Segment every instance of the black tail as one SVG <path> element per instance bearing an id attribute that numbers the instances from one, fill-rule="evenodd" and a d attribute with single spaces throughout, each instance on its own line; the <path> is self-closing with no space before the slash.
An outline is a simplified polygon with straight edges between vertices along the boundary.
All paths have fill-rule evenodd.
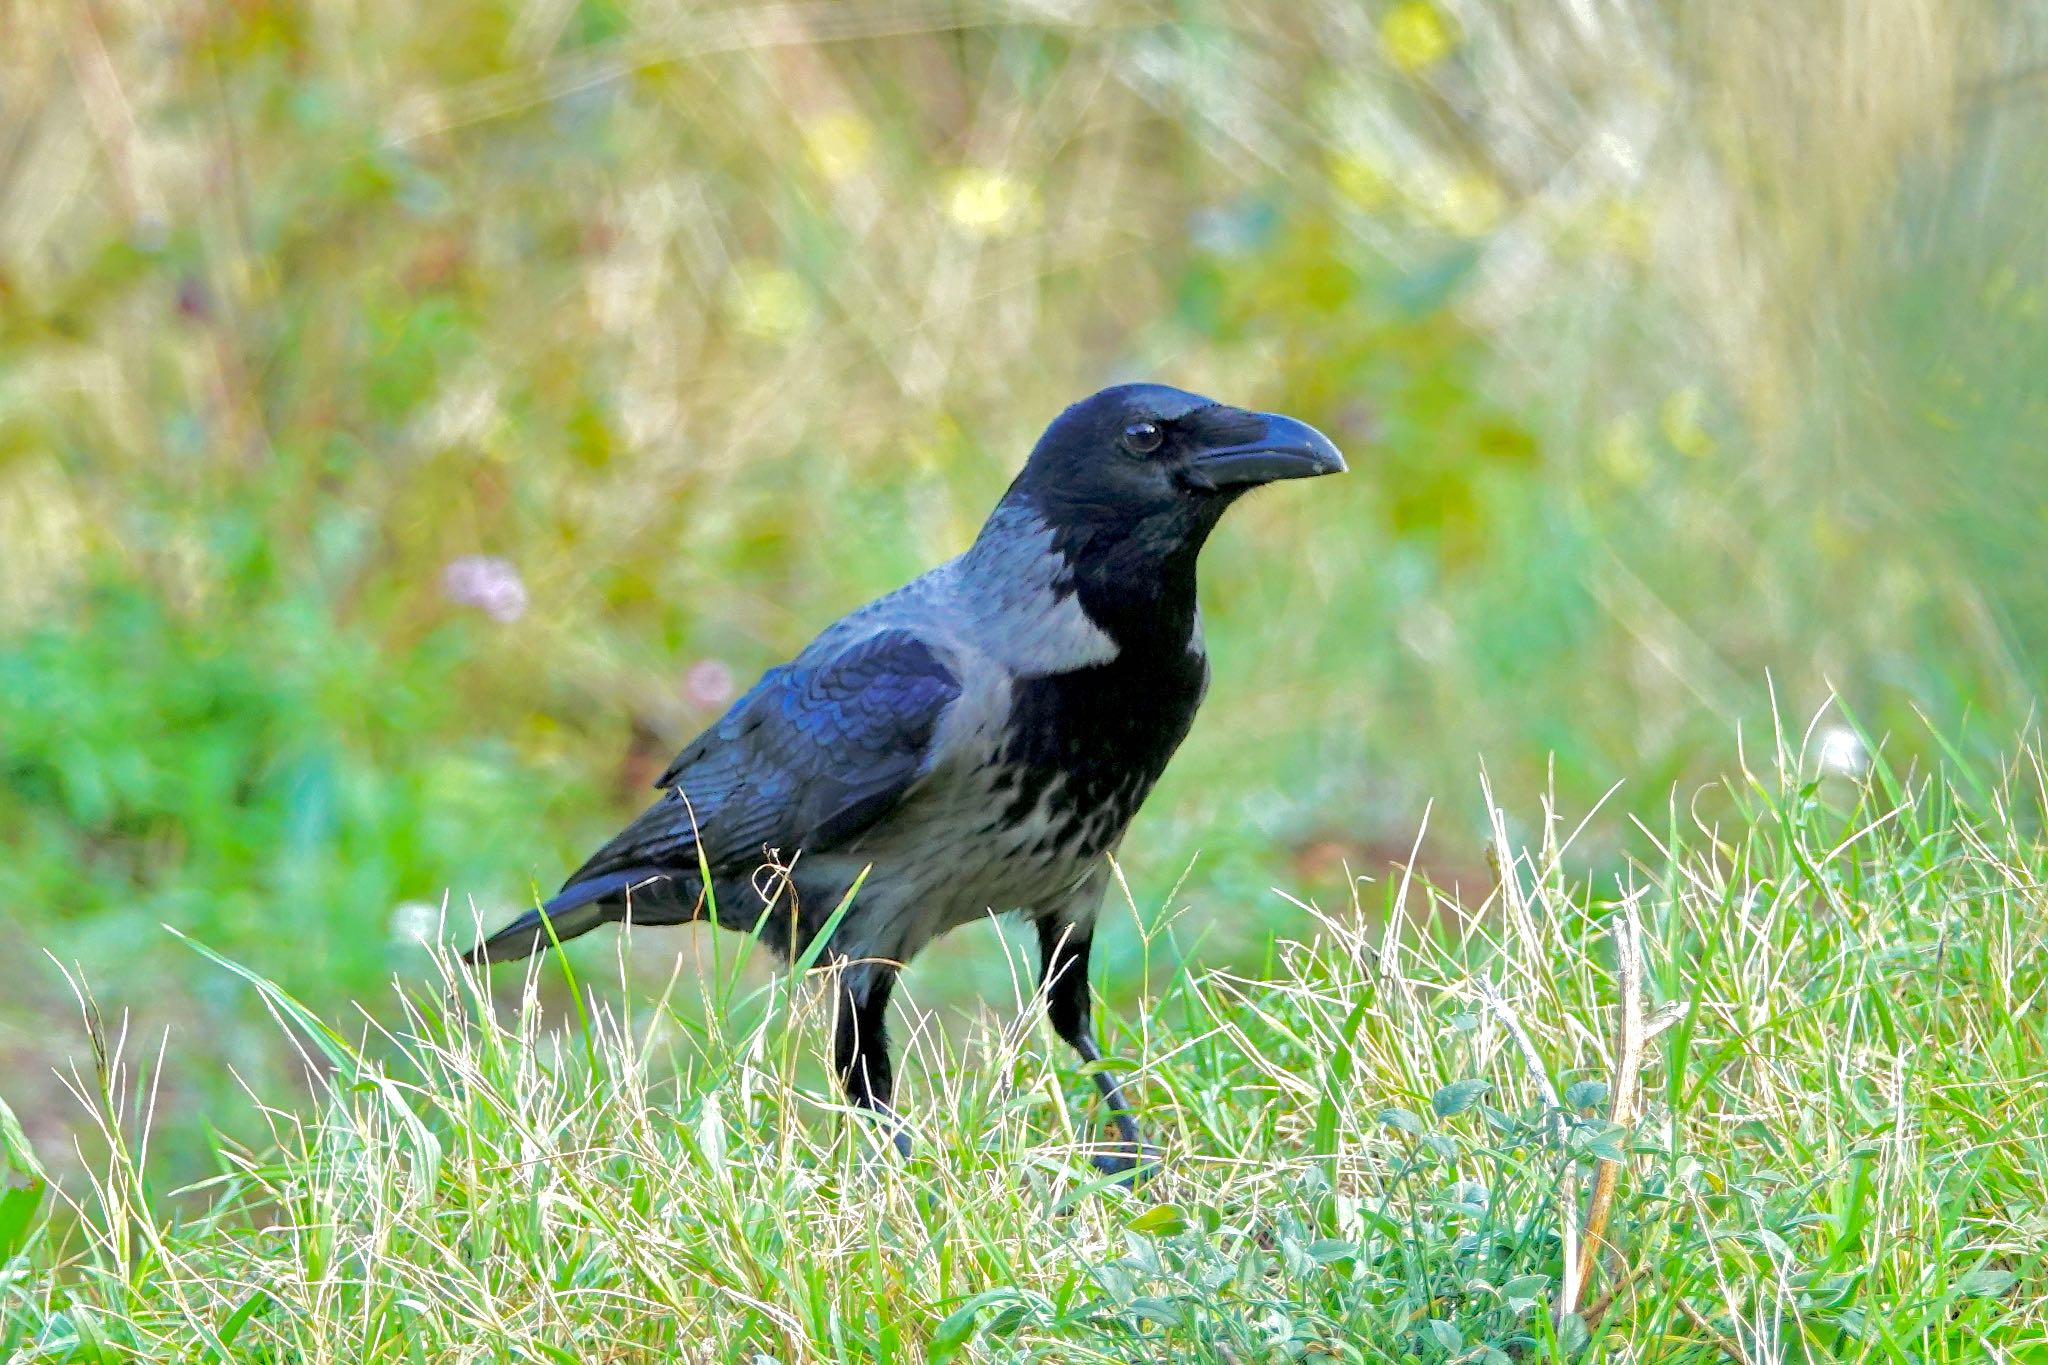
<path id="1" fill-rule="evenodd" d="M 465 960 L 472 964 L 502 962 L 523 959 L 550 946 L 550 928 L 555 941 L 568 941 L 606 922 L 618 920 L 625 915 L 628 894 L 656 882 L 666 882 L 671 874 L 650 866 L 615 872 L 570 885 L 535 910 L 528 911 L 465 954 Z"/>

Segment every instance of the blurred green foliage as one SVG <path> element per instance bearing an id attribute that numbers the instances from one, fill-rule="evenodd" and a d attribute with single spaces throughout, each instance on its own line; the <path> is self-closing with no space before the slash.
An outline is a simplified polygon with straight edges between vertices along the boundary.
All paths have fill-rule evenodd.
<path id="1" fill-rule="evenodd" d="M 582 1 L 98 3 L 26 8 L 0 50 L 0 915 L 19 951 L 0 967 L 0 1086 L 40 1138 L 70 1126 L 47 1069 L 77 1046 L 61 981 L 34 949 L 81 962 L 107 1002 L 184 1035 L 165 1108 L 184 1143 L 233 1067 L 261 1080 L 281 1065 L 242 994 L 155 929 L 170 922 L 325 1006 L 415 967 L 422 906 L 448 905 L 450 939 L 547 887 L 635 801 L 667 752 L 826 619 L 961 547 L 1049 415 L 1100 383 L 1143 374 L 1307 416 L 1353 454 L 1353 477 L 1252 501 L 1209 551 L 1205 589 L 1218 676 L 1206 717 L 1125 849 L 1141 906 L 1193 905 L 1188 941 L 1221 958 L 1298 923 L 1272 885 L 1316 896 L 1403 858 L 1432 799 L 1431 871 L 1483 877 L 1475 771 L 1580 811 L 1620 780 L 1622 809 L 1656 810 L 1727 768 L 1738 734 L 1816 715 L 1834 690 L 1906 759 L 1925 747 L 1916 711 L 2000 743 L 2028 712 L 2048 637 L 2048 416 L 2038 97 L 2024 75 L 2043 42 L 2038 14 L 1969 0 L 1888 0 L 1886 24 L 1754 2 L 1554 11 L 1503 3 L 684 5 Z M 972 936 L 911 981 L 933 1001 L 1008 982 L 990 936 Z M 510 563 L 525 609 L 505 622 L 448 596 L 448 565 L 476 554 Z M 1105 983 L 1138 989 L 1129 939 L 1111 939 Z"/>

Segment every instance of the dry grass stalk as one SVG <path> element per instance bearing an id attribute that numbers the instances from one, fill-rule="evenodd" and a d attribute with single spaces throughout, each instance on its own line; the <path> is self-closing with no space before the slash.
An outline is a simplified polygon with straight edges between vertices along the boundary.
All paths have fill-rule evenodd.
<path id="1" fill-rule="evenodd" d="M 1630 1130 L 1637 1116 L 1636 1094 L 1648 1037 L 1643 1006 L 1643 978 L 1642 931 L 1633 896 L 1624 902 L 1616 929 L 1617 962 L 1621 1001 L 1621 1012 L 1609 1112 L 1610 1123 Z M 1558 1318 L 1575 1312 L 1602 1248 L 1624 1162 L 1603 1158 L 1598 1164 L 1578 1240 L 1576 1259 L 1567 1256 L 1568 1275 L 1558 1299 Z"/>

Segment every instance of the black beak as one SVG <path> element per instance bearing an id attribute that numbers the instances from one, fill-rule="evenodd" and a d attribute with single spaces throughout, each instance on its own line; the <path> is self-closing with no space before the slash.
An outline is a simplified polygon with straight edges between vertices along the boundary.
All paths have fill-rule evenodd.
<path id="1" fill-rule="evenodd" d="M 1319 431 L 1300 421 L 1278 414 L 1244 413 L 1244 423 L 1258 427 L 1251 439 L 1198 449 L 1184 467 L 1184 480 L 1192 486 L 1207 491 L 1344 472 L 1347 464 L 1333 443 Z"/>

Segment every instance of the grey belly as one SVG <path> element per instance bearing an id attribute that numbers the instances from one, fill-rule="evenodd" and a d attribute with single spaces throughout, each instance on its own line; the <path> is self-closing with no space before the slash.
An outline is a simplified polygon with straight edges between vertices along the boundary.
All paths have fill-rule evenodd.
<path id="1" fill-rule="evenodd" d="M 940 790 L 926 789 L 850 848 L 814 859 L 811 871 L 828 885 L 850 886 L 864 867 L 872 867 L 833 946 L 850 956 L 905 961 L 929 941 L 963 924 L 1004 912 L 1051 913 L 1064 909 L 1102 857 L 1099 848 L 1056 837 L 1056 822 L 1047 815 L 1058 791 L 1048 790 L 1033 810 L 1011 820 L 985 769 Z"/>

